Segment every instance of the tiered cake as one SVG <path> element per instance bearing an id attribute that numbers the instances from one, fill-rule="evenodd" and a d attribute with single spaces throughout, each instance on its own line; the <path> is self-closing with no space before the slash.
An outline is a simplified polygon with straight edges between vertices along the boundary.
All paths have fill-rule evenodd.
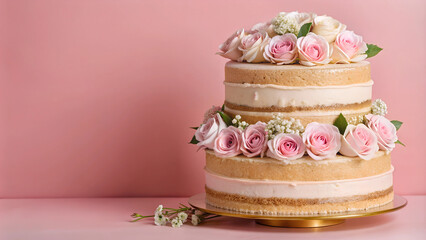
<path id="1" fill-rule="evenodd" d="M 215 156 L 214 151 L 206 150 L 206 191 L 208 203 L 215 206 L 241 211 L 275 213 L 329 212 L 362 209 L 390 202 L 393 198 L 392 181 L 392 168 L 389 155 L 382 151 L 377 152 L 372 159 L 366 160 L 356 157 L 337 156 L 326 160 L 316 161 L 307 156 L 287 163 L 266 157 L 251 158 L 240 156 L 225 158 Z M 249 123 L 255 123 L 259 121 L 268 122 L 274 114 L 282 113 L 283 118 L 292 118 L 299 119 L 303 125 L 313 122 L 333 124 L 339 114 L 343 113 L 347 118 L 371 113 L 372 82 L 370 78 L 370 64 L 366 62 L 340 65 L 327 65 L 311 68 L 295 65 L 278 66 L 267 64 L 253 64 L 228 62 L 225 67 L 225 112 L 232 116 L 239 115 Z"/>
<path id="2" fill-rule="evenodd" d="M 280 33 L 279 16 L 270 23 L 261 24 L 249 31 L 239 30 L 221 46 L 221 55 L 234 60 L 225 64 L 225 102 L 222 108 L 214 107 L 206 113 L 204 122 L 198 129 L 192 141 L 206 151 L 206 203 L 216 207 L 242 212 L 272 214 L 313 214 L 359 210 L 383 205 L 393 200 L 392 166 L 389 153 L 395 146 L 398 121 L 391 122 L 382 116 L 388 111 L 382 100 L 371 102 L 373 81 L 370 76 L 370 63 L 364 60 L 367 56 L 365 43 L 349 37 L 349 41 L 344 35 L 346 26 L 338 30 L 332 42 L 318 34 L 314 34 L 315 26 L 322 26 L 321 17 L 312 14 L 280 13 L 288 18 L 294 17 L 307 27 L 307 32 L 300 34 L 304 27 L 299 25 L 298 34 Z M 304 47 L 302 41 L 310 37 L 314 39 Z M 345 54 L 333 58 L 333 51 L 340 51 Z M 337 44 L 336 41 L 349 42 L 349 47 Z M 347 64 L 326 64 L 330 62 Z M 280 19 L 286 24 L 290 21 Z M 310 43 L 320 41 L 317 45 Z M 322 44 L 327 48 L 321 49 Z"/>

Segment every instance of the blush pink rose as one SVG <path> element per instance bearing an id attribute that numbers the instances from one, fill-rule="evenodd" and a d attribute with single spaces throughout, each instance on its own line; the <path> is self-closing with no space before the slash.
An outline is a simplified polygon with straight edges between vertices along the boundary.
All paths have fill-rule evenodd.
<path id="1" fill-rule="evenodd" d="M 345 156 L 352 156 L 350 157 L 358 156 L 363 159 L 367 160 L 371 159 L 378 150 L 377 138 L 374 132 L 363 124 L 353 125 L 348 125 L 342 138 L 342 145 L 340 151 L 341 154 Z"/>
<path id="2" fill-rule="evenodd" d="M 272 139 L 268 141 L 268 147 L 267 156 L 273 158 L 284 161 L 288 160 L 292 160 L 300 158 L 304 155 L 306 149 L 302 139 L 299 135 L 295 134 L 280 133 Z"/>
<path id="3" fill-rule="evenodd" d="M 286 34 L 273 37 L 270 42 L 266 45 L 264 53 L 264 58 L 268 61 L 272 63 L 276 63 L 278 65 L 286 64 L 290 64 L 295 62 L 298 54 L 296 44 L 297 46 L 297 38 L 294 34 L 290 33 L 286 33 Z"/>
<path id="4" fill-rule="evenodd" d="M 396 128 L 389 120 L 382 116 L 378 115 L 369 114 L 365 116 L 367 120 L 367 126 L 374 132 L 376 136 L 378 141 L 378 145 L 380 149 L 388 152 L 392 151 L 395 147 L 395 143 L 398 139 L 396 132 Z"/>
<path id="5" fill-rule="evenodd" d="M 241 39 L 245 36 L 244 29 L 240 29 L 233 34 L 223 43 L 219 46 L 219 50 L 222 51 L 217 53 L 217 54 L 234 61 L 238 61 L 241 57 L 243 55 L 242 51 L 238 49 L 239 46 L 241 42 Z"/>
<path id="6" fill-rule="evenodd" d="M 256 31 L 248 34 L 241 39 L 241 44 L 240 42 L 239 50 L 243 52 L 242 56 L 239 61 L 245 61 L 254 63 L 265 62 L 265 59 L 263 55 L 264 49 L 270 40 L 269 35 L 265 32 L 260 32 Z"/>
<path id="7" fill-rule="evenodd" d="M 327 158 L 331 158 L 335 156 L 339 150 L 341 146 L 341 136 L 337 127 L 329 124 L 321 124 L 316 122 L 312 122 L 307 125 L 303 134 L 302 133 L 303 141 L 306 146 L 307 151 L 309 156 L 315 160 L 322 160 Z"/>
<path id="8" fill-rule="evenodd" d="M 257 123 L 253 125 L 250 125 L 243 131 L 242 136 L 242 141 L 241 150 L 244 155 L 248 157 L 252 157 L 259 156 L 259 154 L 262 158 L 267 147 L 267 138 L 266 123 L 261 122 L 257 122 Z"/>
<path id="9" fill-rule="evenodd" d="M 297 46 L 299 55 L 300 63 L 306 66 L 311 66 L 327 64 L 330 62 L 330 48 L 329 44 L 324 37 L 315 34 L 310 31 L 305 37 L 301 37 L 297 39 Z"/>
<path id="10" fill-rule="evenodd" d="M 240 129 L 239 129 L 235 127 L 231 126 L 229 127 L 224 129 L 220 132 L 215 141 L 213 150 L 214 150 L 216 156 L 221 157 L 231 157 L 239 155 L 241 152 L 242 139 L 241 134 L 242 134 Z"/>
<path id="11" fill-rule="evenodd" d="M 217 112 L 222 110 L 220 106 L 212 106 L 210 109 L 205 112 L 204 117 L 203 123 L 206 123 L 210 118 L 214 117 L 217 113 Z"/>
<path id="12" fill-rule="evenodd" d="M 212 118 L 208 119 L 206 123 L 201 125 L 197 130 L 195 133 L 195 138 L 200 142 L 196 144 L 201 148 L 198 149 L 205 149 L 203 148 L 213 149 L 214 145 L 214 142 L 216 138 L 221 131 L 227 127 L 225 123 L 219 114 L 220 113 L 216 113 Z"/>
<path id="13" fill-rule="evenodd" d="M 343 63 L 358 62 L 363 60 L 367 58 L 367 54 L 364 53 L 368 50 L 366 43 L 363 40 L 361 36 L 357 35 L 352 31 L 344 31 L 339 33 L 333 45 L 333 49 L 331 58 L 333 63 Z"/>

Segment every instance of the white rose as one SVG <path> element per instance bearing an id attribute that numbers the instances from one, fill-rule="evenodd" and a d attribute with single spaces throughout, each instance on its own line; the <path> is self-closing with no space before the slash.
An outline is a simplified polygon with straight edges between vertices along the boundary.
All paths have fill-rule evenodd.
<path id="1" fill-rule="evenodd" d="M 243 52 L 242 58 L 241 56 L 240 61 L 244 61 L 255 63 L 264 62 L 266 61 L 263 55 L 264 50 L 265 46 L 269 43 L 270 39 L 267 33 L 265 32 L 255 32 L 247 35 L 242 38 L 240 45 L 240 46 L 237 48 Z"/>
<path id="2" fill-rule="evenodd" d="M 324 15 L 322 16 L 318 16 L 314 18 L 312 32 L 316 34 L 324 37 L 329 43 L 333 42 L 336 38 L 338 34 L 346 29 L 346 25 L 343 24 L 329 16 Z"/>
<path id="3" fill-rule="evenodd" d="M 258 23 L 254 25 L 253 26 L 250 31 L 250 32 L 254 33 L 255 32 L 265 32 L 269 35 L 268 36 L 272 38 L 273 37 L 277 35 L 273 29 L 271 22 L 261 22 L 263 23 Z"/>
<path id="4" fill-rule="evenodd" d="M 197 130 L 195 134 L 195 138 L 200 142 L 196 145 L 200 147 L 200 149 L 208 148 L 209 149 L 213 149 L 215 140 L 218 135 L 223 129 L 227 128 L 226 124 L 224 122 L 219 113 L 215 113 L 217 114 L 212 118 L 208 119 L 206 123 L 201 125 Z"/>
<path id="5" fill-rule="evenodd" d="M 305 24 L 311 22 L 315 19 L 316 15 L 315 13 L 298 13 L 296 16 L 296 20 L 297 20 L 299 26 L 299 30 L 300 30 L 300 26 L 301 27 Z"/>

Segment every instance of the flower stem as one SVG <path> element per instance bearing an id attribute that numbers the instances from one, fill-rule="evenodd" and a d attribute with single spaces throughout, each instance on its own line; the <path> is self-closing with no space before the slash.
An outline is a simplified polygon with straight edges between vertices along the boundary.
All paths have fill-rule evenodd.
<path id="1" fill-rule="evenodd" d="M 221 215 L 215 215 L 213 216 L 204 218 L 204 220 L 206 220 L 214 218 L 221 217 Z"/>
<path id="2" fill-rule="evenodd" d="M 131 222 L 135 222 L 145 218 L 152 217 L 154 217 L 154 215 L 149 215 L 145 216 L 142 216 L 138 218 L 131 221 Z"/>

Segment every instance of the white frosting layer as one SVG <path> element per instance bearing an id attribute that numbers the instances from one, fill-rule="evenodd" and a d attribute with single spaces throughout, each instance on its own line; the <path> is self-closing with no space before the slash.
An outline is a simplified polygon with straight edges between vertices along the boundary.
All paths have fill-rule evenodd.
<path id="1" fill-rule="evenodd" d="M 389 189 L 393 184 L 392 176 L 393 168 L 389 171 L 379 175 L 363 178 L 342 180 L 326 181 L 300 182 L 294 181 L 290 182 L 286 181 L 258 180 L 254 180 L 231 178 L 221 176 L 205 171 L 206 181 L 206 186 L 211 189 L 216 191 L 233 194 L 237 194 L 250 197 L 254 197 L 269 198 L 273 197 L 284 198 L 293 198 L 297 199 L 302 198 L 306 199 L 348 197 L 358 195 L 364 195 L 378 191 Z"/>
<path id="2" fill-rule="evenodd" d="M 281 114 L 284 118 L 295 117 L 293 118 L 301 117 L 305 117 L 328 116 L 338 116 L 341 112 L 343 115 L 354 114 L 359 114 L 371 111 L 371 107 L 362 108 L 355 110 L 348 110 L 330 111 L 324 110 L 302 111 L 293 111 L 288 113 L 286 112 L 260 112 L 250 111 L 236 110 L 225 106 L 225 111 L 226 111 L 235 115 L 257 116 L 260 117 L 268 117 L 272 118 L 275 115 Z"/>
<path id="3" fill-rule="evenodd" d="M 283 86 L 268 84 L 252 84 L 244 83 L 244 84 L 224 82 L 225 86 L 225 100 L 230 103 L 252 107 L 272 107 L 270 106 L 280 107 L 297 106 L 297 107 L 320 106 L 330 106 L 336 104 L 347 104 L 360 103 L 371 99 L 372 95 L 372 89 L 373 81 L 365 83 L 349 85 L 335 86 L 311 86 L 297 87 Z"/>

